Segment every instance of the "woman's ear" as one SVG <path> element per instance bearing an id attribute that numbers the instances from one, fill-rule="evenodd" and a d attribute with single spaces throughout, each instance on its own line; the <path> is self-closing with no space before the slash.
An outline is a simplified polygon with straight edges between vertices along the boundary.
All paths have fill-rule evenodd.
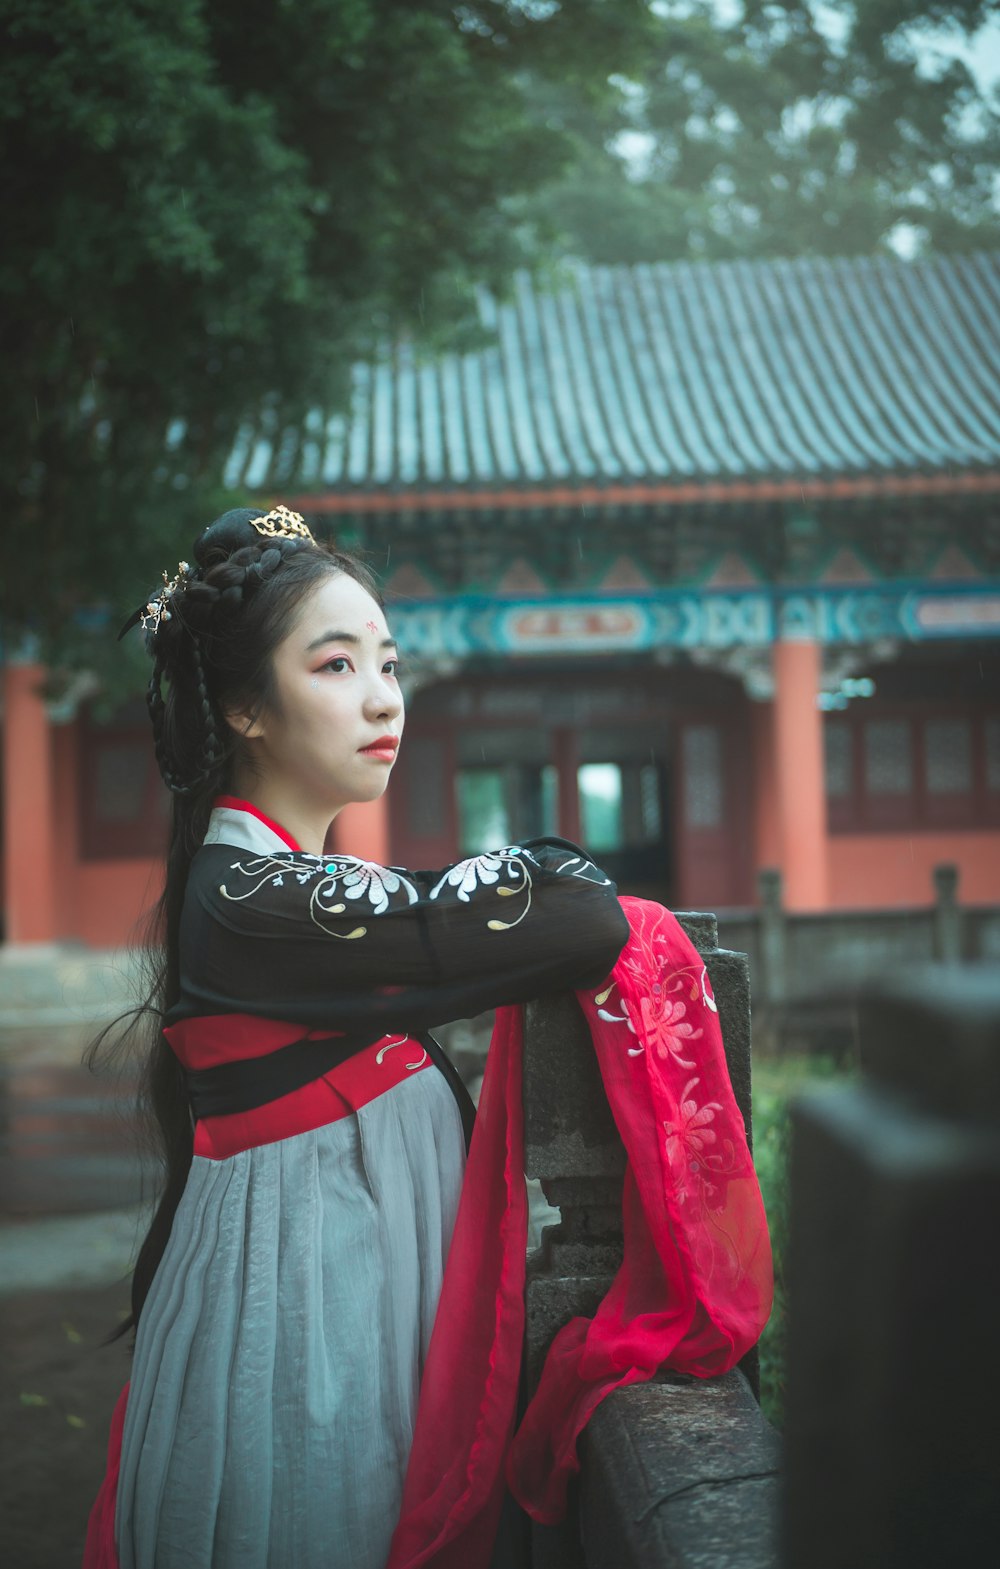
<path id="1" fill-rule="evenodd" d="M 264 724 L 259 712 L 223 709 L 223 716 L 226 722 L 235 733 L 242 739 L 254 739 L 261 738 L 264 734 Z"/>

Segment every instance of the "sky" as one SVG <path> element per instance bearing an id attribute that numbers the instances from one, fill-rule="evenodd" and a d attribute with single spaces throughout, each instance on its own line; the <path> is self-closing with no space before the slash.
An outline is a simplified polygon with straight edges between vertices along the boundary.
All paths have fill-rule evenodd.
<path id="1" fill-rule="evenodd" d="M 966 60 L 981 89 L 1000 88 L 1000 15 L 994 20 L 983 25 L 968 43 L 946 28 L 925 30 L 918 40 L 918 49 L 925 55 L 928 69 L 933 69 L 934 55 L 957 56 Z M 834 0 L 813 0 L 812 11 L 817 23 L 828 36 L 835 38 L 843 32 L 843 7 Z M 722 20 L 734 19 L 742 13 L 741 0 L 714 0 L 716 12 Z M 663 0 L 664 10 L 679 10 L 677 0 Z"/>
<path id="2" fill-rule="evenodd" d="M 983 26 L 974 37 L 971 49 L 963 43 L 957 43 L 946 34 L 932 33 L 925 35 L 925 43 L 929 49 L 938 48 L 946 54 L 957 55 L 965 59 L 981 90 L 997 89 L 1000 85 L 1000 21 L 994 21 Z"/>

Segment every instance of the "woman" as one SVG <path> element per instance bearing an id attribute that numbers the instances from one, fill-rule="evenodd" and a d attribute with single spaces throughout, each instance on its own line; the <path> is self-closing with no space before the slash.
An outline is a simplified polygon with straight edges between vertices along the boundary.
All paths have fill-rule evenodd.
<path id="1" fill-rule="evenodd" d="M 523 1253 L 523 1183 L 516 1159 L 519 1094 L 511 1019 L 491 1056 L 466 1188 L 462 1189 L 474 1113 L 465 1090 L 428 1030 L 437 1024 L 552 991 L 601 987 L 631 934 L 614 886 L 577 848 L 557 839 L 534 841 L 428 873 L 385 868 L 323 850 L 332 820 L 348 802 L 374 800 L 386 788 L 404 725 L 394 646 L 374 580 L 356 560 L 318 546 L 299 516 L 279 507 L 265 516 L 233 510 L 211 525 L 141 618 L 155 666 L 149 698 L 157 760 L 176 801 L 162 913 L 166 957 L 151 1087 L 169 1165 L 165 1194 L 134 1271 L 132 1317 L 136 1332 L 132 1380 L 115 1413 L 107 1479 L 91 1519 L 87 1568 L 370 1569 L 421 1563 L 488 1564 L 506 1474 L 531 1506 L 531 1435 L 519 1463 L 509 1444 L 515 1411 Z M 701 1290 L 682 1313 L 706 1372 L 733 1362 L 760 1325 L 726 1326 L 708 1354 Z M 558 1423 L 541 1394 L 535 1436 L 545 1450 Z M 569 1412 L 565 1358 L 547 1403 Z M 587 1385 L 567 1448 L 600 1392 Z M 621 964 L 621 1015 L 600 1011 L 633 1029 Z"/>

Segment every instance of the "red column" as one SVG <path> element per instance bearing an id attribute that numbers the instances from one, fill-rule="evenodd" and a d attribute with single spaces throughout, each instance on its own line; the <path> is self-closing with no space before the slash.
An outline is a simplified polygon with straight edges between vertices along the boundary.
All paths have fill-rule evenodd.
<path id="1" fill-rule="evenodd" d="M 829 907 L 826 806 L 822 716 L 817 704 L 821 672 L 821 649 L 812 641 L 778 641 L 772 650 L 775 685 L 774 712 L 774 750 L 781 839 L 785 906 L 790 910 L 821 910 Z"/>
<path id="2" fill-rule="evenodd" d="M 581 833 L 578 780 L 578 749 L 576 731 L 560 727 L 553 730 L 552 757 L 557 769 L 558 779 L 558 835 L 576 843 L 580 843 Z"/>
<path id="3" fill-rule="evenodd" d="M 333 848 L 336 853 L 347 854 L 382 865 L 388 864 L 390 859 L 389 813 L 387 796 L 384 792 L 380 797 L 370 802 L 352 803 L 342 809 L 334 820 L 332 827 Z"/>
<path id="4" fill-rule="evenodd" d="M 781 820 L 777 792 L 774 728 L 774 705 L 768 701 L 751 701 L 750 709 L 753 773 L 753 801 L 754 867 L 755 874 L 766 868 L 780 868 L 782 861 Z"/>
<path id="5" fill-rule="evenodd" d="M 56 936 L 55 901 L 54 786 L 49 722 L 39 690 L 45 673 L 42 665 L 25 663 L 4 666 L 3 791 L 4 881 L 6 936 L 7 943 L 51 942 Z"/>

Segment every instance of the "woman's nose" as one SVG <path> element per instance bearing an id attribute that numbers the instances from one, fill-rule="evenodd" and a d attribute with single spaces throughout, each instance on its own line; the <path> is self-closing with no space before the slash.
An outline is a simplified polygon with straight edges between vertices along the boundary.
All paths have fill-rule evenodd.
<path id="1" fill-rule="evenodd" d="M 366 695 L 366 709 L 373 715 L 394 718 L 402 712 L 402 696 L 395 682 L 382 677 L 375 684 Z"/>

